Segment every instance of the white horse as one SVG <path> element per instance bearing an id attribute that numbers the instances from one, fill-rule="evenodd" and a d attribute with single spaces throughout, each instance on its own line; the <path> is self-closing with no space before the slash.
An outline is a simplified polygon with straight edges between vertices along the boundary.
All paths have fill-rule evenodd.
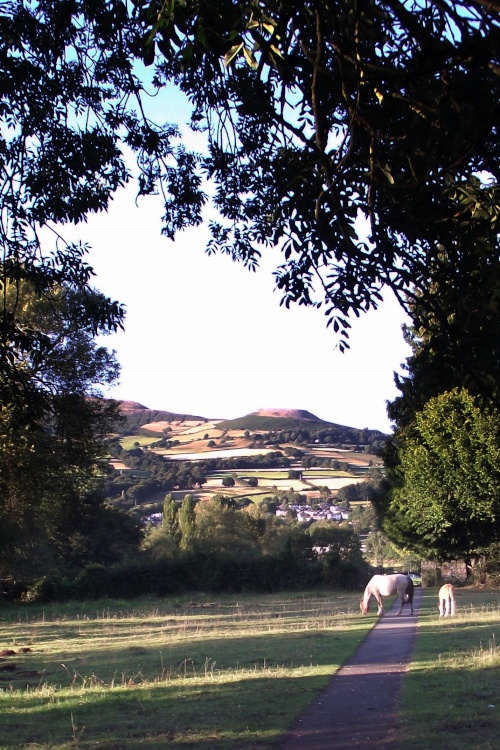
<path id="1" fill-rule="evenodd" d="M 454 616 L 456 613 L 456 604 L 454 592 L 454 588 L 452 584 L 447 583 L 440 588 L 438 596 L 439 600 L 439 617 L 449 616 Z"/>
<path id="2" fill-rule="evenodd" d="M 404 604 L 409 602 L 411 609 L 411 613 L 413 616 L 413 601 L 414 585 L 412 580 L 409 576 L 402 574 L 396 574 L 392 575 L 374 575 L 368 583 L 364 591 L 363 597 L 360 602 L 360 608 L 363 615 L 365 615 L 369 612 L 371 596 L 373 595 L 377 602 L 378 608 L 377 615 L 385 614 L 382 602 L 382 596 L 389 596 L 397 594 L 400 600 L 401 604 L 399 611 L 396 615 L 400 615 Z"/>

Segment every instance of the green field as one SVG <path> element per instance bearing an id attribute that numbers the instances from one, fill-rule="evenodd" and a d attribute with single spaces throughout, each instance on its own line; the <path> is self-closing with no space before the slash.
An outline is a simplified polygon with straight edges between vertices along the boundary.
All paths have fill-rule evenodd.
<path id="1" fill-rule="evenodd" d="M 420 612 L 417 641 L 411 666 L 405 678 L 400 705 L 402 719 L 397 750 L 495 750 L 500 747 L 500 713 L 499 684 L 500 650 L 496 647 L 500 636 L 500 592 L 468 588 L 456 589 L 457 614 L 455 618 L 439 618 L 437 610 L 437 590 L 424 589 L 424 598 Z"/>
<path id="2" fill-rule="evenodd" d="M 133 602 L 102 602 L 42 609 L 23 605 L 3 612 L 0 633 L 2 647 L 17 652 L 7 658 L 13 669 L 1 672 L 0 748 L 100 748 L 164 748 L 166 742 L 198 750 L 208 745 L 229 750 L 244 747 L 269 748 L 364 637 L 374 620 L 358 616 L 358 594 L 247 596 Z"/>
<path id="3" fill-rule="evenodd" d="M 120 444 L 124 450 L 128 451 L 133 449 L 136 442 L 142 447 L 147 446 L 151 446 L 160 441 L 164 436 L 157 437 L 140 435 L 131 435 L 120 439 Z"/>
<path id="4" fill-rule="evenodd" d="M 118 750 L 163 749 L 167 746 L 200 750 L 208 746 L 222 750 L 269 750 L 357 646 L 376 620 L 359 616 L 359 593 L 316 593 L 255 596 L 179 597 L 160 600 L 87 602 L 61 605 L 3 607 L 0 613 L 0 727 L 0 750 L 26 749 L 65 750 L 70 748 Z M 500 712 L 497 696 L 499 659 L 495 635 L 500 609 L 499 592 L 458 590 L 458 615 L 454 620 L 438 621 L 435 590 L 425 590 L 414 661 L 406 677 L 394 750 L 484 750 L 498 747 Z"/>
<path id="5" fill-rule="evenodd" d="M 301 471 L 304 478 L 331 477 L 335 478 L 342 477 L 350 477 L 355 475 L 350 471 L 337 471 L 330 469 L 305 469 Z"/>
<path id="6" fill-rule="evenodd" d="M 238 479 L 244 479 L 250 477 L 255 477 L 258 479 L 265 480 L 270 482 L 274 480 L 286 480 L 288 477 L 288 470 L 280 471 L 282 470 L 258 470 L 260 469 L 252 470 L 243 469 L 241 470 L 231 470 L 211 472 L 207 477 L 214 479 L 221 479 L 235 474 Z"/>

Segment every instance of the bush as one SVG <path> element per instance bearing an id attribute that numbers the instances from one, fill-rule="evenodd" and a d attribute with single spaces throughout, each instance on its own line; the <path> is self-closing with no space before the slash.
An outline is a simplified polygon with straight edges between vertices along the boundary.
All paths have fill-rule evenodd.
<path id="1" fill-rule="evenodd" d="M 435 587 L 439 585 L 440 581 L 439 575 L 437 570 L 427 570 L 422 573 L 422 587 Z"/>
<path id="2" fill-rule="evenodd" d="M 53 577 L 44 577 L 30 585 L 26 589 L 21 595 L 21 600 L 28 602 L 33 602 L 46 603 L 56 601 L 62 601 L 70 599 L 73 594 L 71 583 L 68 579 L 55 576 Z"/>

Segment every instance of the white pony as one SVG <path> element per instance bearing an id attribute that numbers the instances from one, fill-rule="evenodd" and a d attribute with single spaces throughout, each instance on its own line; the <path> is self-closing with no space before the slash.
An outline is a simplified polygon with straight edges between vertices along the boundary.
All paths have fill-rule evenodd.
<path id="1" fill-rule="evenodd" d="M 440 588 L 438 596 L 439 600 L 439 617 L 450 616 L 448 615 L 454 616 L 456 613 L 456 603 L 454 593 L 454 588 L 451 584 L 447 583 Z"/>
<path id="2" fill-rule="evenodd" d="M 360 608 L 363 615 L 367 614 L 369 610 L 371 596 L 373 595 L 377 602 L 378 608 L 377 615 L 385 614 L 382 602 L 382 596 L 390 596 L 397 593 L 401 603 L 400 609 L 397 615 L 400 615 L 404 604 L 409 602 L 411 609 L 411 613 L 413 616 L 413 599 L 414 587 L 412 579 L 408 576 L 403 574 L 396 574 L 392 575 L 375 575 L 371 578 L 366 587 L 362 598 L 360 602 Z"/>

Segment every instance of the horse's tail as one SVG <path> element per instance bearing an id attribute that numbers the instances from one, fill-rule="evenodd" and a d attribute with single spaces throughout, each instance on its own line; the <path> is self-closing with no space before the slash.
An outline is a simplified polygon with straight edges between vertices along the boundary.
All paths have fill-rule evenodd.
<path id="1" fill-rule="evenodd" d="M 412 604 L 413 600 L 414 590 L 414 584 L 412 579 L 410 576 L 406 576 L 408 581 L 405 596 L 405 600 Z"/>

